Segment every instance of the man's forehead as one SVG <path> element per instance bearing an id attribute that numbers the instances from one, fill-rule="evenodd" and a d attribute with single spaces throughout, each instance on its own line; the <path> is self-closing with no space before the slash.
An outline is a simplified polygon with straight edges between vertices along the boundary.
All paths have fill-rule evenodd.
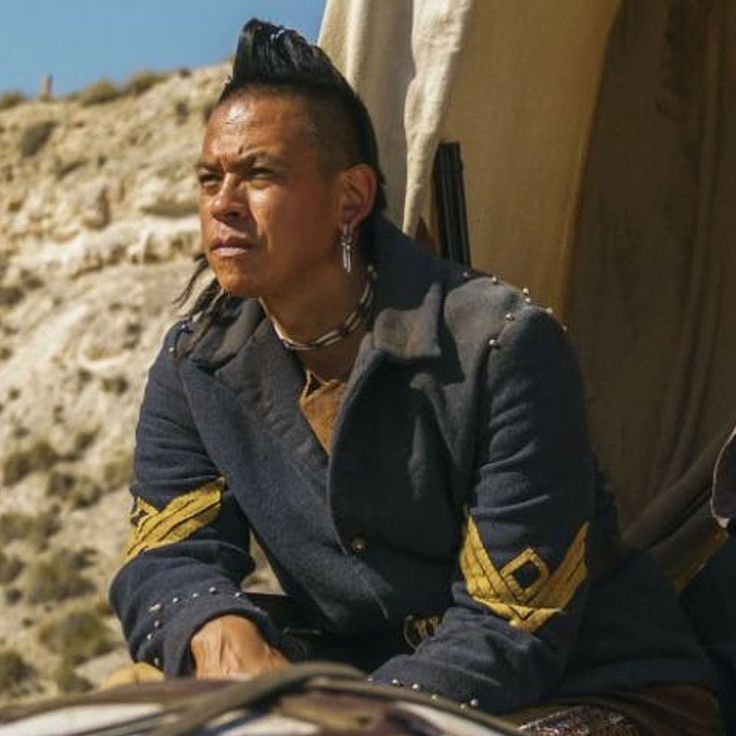
<path id="1" fill-rule="evenodd" d="M 255 127 L 274 124 L 296 129 L 309 125 L 310 119 L 308 103 L 304 97 L 286 91 L 282 93 L 276 92 L 246 91 L 231 98 L 220 104 L 213 113 L 212 119 L 229 128 L 242 126 Z"/>
<path id="2" fill-rule="evenodd" d="M 219 149 L 237 147 L 241 153 L 248 148 L 264 146 L 268 148 L 281 149 L 308 144 L 311 148 L 312 142 L 310 137 L 311 125 L 306 102 L 303 98 L 293 94 L 266 93 L 258 91 L 244 93 L 227 100 L 217 107 L 210 118 L 204 140 L 203 150 L 214 152 Z"/>

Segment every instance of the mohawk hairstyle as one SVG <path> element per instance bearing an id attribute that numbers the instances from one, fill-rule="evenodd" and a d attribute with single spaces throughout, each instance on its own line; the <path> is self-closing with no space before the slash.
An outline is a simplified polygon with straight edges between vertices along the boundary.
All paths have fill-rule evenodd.
<path id="1" fill-rule="evenodd" d="M 383 175 L 380 168 L 377 142 L 370 116 L 363 102 L 324 52 L 318 47 L 311 44 L 295 31 L 256 19 L 250 19 L 241 30 L 231 74 L 217 101 L 218 106 L 231 98 L 249 91 L 294 94 L 306 100 L 310 129 L 326 169 L 331 172 L 360 163 L 368 164 L 375 172 L 378 184 L 373 207 L 361 229 L 361 245 L 364 256 L 370 259 L 375 218 L 386 206 Z M 224 292 L 214 278 L 197 296 L 193 305 L 187 312 L 188 317 L 198 316 L 199 328 L 197 332 L 200 338 L 209 327 L 232 314 L 241 300 Z M 188 301 L 198 280 L 209 267 L 202 254 L 197 260 L 193 274 L 175 303 L 181 307 Z M 198 342 L 196 338 L 189 342 L 187 353 Z"/>
<path id="2" fill-rule="evenodd" d="M 330 147 L 324 152 L 335 168 L 361 163 L 368 164 L 375 171 L 378 181 L 375 203 L 369 218 L 385 208 L 384 178 L 380 170 L 378 150 L 374 129 L 368 112 L 363 102 L 324 52 L 318 47 L 311 44 L 295 31 L 252 18 L 243 28 L 240 34 L 231 76 L 219 97 L 218 104 L 243 91 L 255 88 L 276 91 L 282 90 L 305 97 L 320 148 Z"/>

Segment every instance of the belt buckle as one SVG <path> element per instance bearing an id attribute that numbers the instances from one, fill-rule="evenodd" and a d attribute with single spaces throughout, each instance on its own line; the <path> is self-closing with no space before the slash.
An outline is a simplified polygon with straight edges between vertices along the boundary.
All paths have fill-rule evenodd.
<path id="1" fill-rule="evenodd" d="M 408 646 L 414 651 L 423 640 L 433 635 L 441 621 L 441 616 L 437 615 L 422 617 L 411 614 L 405 617 L 402 627 L 402 631 L 404 639 Z"/>

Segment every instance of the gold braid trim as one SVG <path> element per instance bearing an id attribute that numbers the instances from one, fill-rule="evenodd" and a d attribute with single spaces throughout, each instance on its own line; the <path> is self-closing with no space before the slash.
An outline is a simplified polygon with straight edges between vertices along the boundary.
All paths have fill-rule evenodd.
<path id="1" fill-rule="evenodd" d="M 131 561 L 142 552 L 184 540 L 217 518 L 221 509 L 222 492 L 225 483 L 223 478 L 219 478 L 192 491 L 175 498 L 160 511 L 140 497 L 136 497 L 131 519 L 133 525 L 128 540 L 124 563 Z"/>
<path id="2" fill-rule="evenodd" d="M 564 609 L 587 576 L 585 554 L 588 522 L 584 523 L 576 534 L 557 570 L 551 575 L 545 561 L 529 546 L 500 570 L 495 567 L 483 545 L 476 525 L 472 517 L 468 516 L 463 545 L 460 554 L 460 566 L 469 595 L 476 601 L 508 621 L 513 626 L 527 632 L 533 632 L 550 618 Z M 528 587 L 522 588 L 513 573 L 528 564 L 534 565 L 538 576 Z"/>

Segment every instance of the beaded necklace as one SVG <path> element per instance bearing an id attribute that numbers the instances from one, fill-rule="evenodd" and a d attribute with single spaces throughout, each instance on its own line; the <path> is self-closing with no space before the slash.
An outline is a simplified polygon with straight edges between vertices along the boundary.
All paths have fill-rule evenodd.
<path id="1" fill-rule="evenodd" d="M 276 322 L 272 321 L 275 332 L 283 344 L 288 350 L 297 351 L 309 351 L 327 347 L 336 343 L 348 336 L 365 323 L 373 305 L 375 279 L 376 275 L 374 266 L 368 265 L 366 283 L 356 307 L 346 318 L 343 322 L 315 338 L 305 342 L 296 341 L 286 336 Z"/>

